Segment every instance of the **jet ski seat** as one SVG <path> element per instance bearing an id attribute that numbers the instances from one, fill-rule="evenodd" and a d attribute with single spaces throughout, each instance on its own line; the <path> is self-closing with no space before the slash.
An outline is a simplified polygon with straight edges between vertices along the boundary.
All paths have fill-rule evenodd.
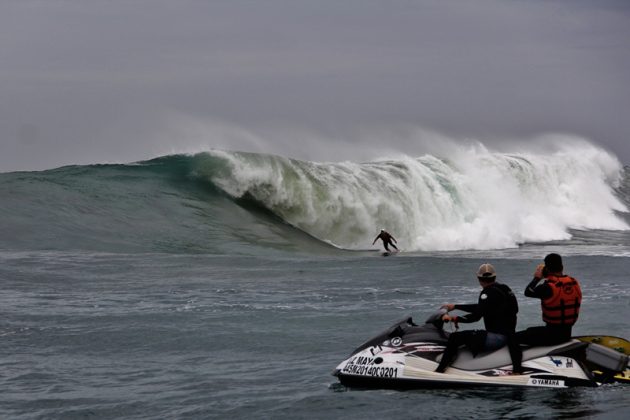
<path id="1" fill-rule="evenodd" d="M 460 349 L 458 356 L 451 366 L 461 370 L 480 370 L 498 368 L 512 364 L 511 358 L 509 352 L 508 347 L 506 346 L 491 352 L 483 352 L 474 357 L 468 349 Z M 572 340 L 567 342 L 551 346 L 531 347 L 523 348 L 523 362 L 528 360 L 547 355 L 552 355 L 560 351 L 567 351 L 576 350 L 582 347 L 585 347 L 589 344 L 576 340 Z"/>

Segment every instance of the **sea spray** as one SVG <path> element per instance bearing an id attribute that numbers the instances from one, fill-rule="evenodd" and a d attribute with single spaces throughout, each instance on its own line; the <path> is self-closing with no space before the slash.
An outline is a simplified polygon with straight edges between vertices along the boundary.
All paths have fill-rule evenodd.
<path id="1" fill-rule="evenodd" d="M 222 151 L 212 151 L 210 157 L 224 161 L 229 169 L 216 173 L 211 170 L 199 172 L 232 197 L 247 197 L 256 201 L 290 224 L 324 241 L 349 249 L 366 249 L 380 228 L 386 228 L 398 238 L 403 248 L 410 250 L 446 250 L 510 248 L 523 243 L 570 239 L 570 229 L 626 230 L 629 226 L 617 212 L 627 212 L 627 208 L 614 193 L 622 176 L 622 166 L 613 155 L 586 142 L 575 142 L 547 153 L 534 152 L 496 153 L 479 144 L 457 149 L 447 157 L 427 155 L 419 157 L 399 156 L 394 158 L 362 163 L 351 162 L 329 163 L 308 162 L 278 156 Z"/>

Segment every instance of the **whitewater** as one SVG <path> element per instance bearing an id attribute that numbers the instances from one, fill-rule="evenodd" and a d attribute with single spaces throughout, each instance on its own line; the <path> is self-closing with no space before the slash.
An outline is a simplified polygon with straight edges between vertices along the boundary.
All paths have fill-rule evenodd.
<path id="1" fill-rule="evenodd" d="M 550 145 L 497 150 L 479 143 L 455 144 L 438 152 L 415 154 L 387 153 L 362 161 L 317 161 L 274 154 L 211 149 L 196 153 L 167 155 L 143 161 L 114 164 L 71 165 L 48 170 L 0 173 L 0 387 L 0 417 L 15 419 L 71 418 L 126 419 L 167 418 L 284 418 L 291 419 L 408 417 L 493 419 L 502 417 L 625 418 L 630 407 L 626 387 L 618 384 L 586 389 L 482 389 L 398 391 L 348 389 L 338 384 L 331 372 L 357 345 L 408 314 L 420 322 L 445 302 L 473 303 L 480 291 L 474 274 L 481 263 L 493 263 L 500 281 L 512 287 L 519 299 L 518 330 L 541 324 L 539 302 L 522 294 L 535 268 L 549 251 L 562 254 L 566 272 L 579 279 L 585 297 L 574 335 L 602 334 L 630 338 L 630 169 L 609 152 L 587 141 L 562 141 Z M 404 252 L 384 259 L 373 239 L 382 227 L 393 233 Z"/>

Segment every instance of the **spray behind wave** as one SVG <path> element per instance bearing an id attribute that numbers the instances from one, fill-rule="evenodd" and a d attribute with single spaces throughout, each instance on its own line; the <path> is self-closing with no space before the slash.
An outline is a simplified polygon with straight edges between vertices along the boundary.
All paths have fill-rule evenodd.
<path id="1" fill-rule="evenodd" d="M 232 197 L 245 197 L 255 200 L 289 223 L 320 239 L 343 248 L 354 249 L 367 249 L 380 228 L 386 228 L 398 238 L 403 248 L 410 250 L 445 250 L 510 248 L 525 243 L 570 239 L 570 229 L 626 230 L 629 226 L 617 212 L 627 212 L 627 208 L 614 193 L 622 177 L 622 166 L 613 155 L 584 141 L 565 142 L 550 153 L 499 153 L 490 151 L 482 145 L 454 148 L 447 158 L 427 155 L 416 158 L 405 156 L 364 163 L 315 163 L 268 155 L 213 151 L 213 157 L 226 161 L 225 171 L 196 174 L 208 178 Z"/>

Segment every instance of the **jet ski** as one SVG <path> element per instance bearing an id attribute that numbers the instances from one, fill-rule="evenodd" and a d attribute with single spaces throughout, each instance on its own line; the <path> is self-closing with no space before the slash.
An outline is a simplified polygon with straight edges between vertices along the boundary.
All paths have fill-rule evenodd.
<path id="1" fill-rule="evenodd" d="M 446 311 L 442 309 L 431 315 L 422 326 L 415 324 L 410 316 L 398 321 L 389 328 L 356 348 L 349 357 L 338 365 L 333 373 L 342 384 L 351 387 L 408 389 L 406 388 L 491 386 L 549 387 L 558 388 L 582 386 L 593 387 L 627 376 L 629 356 L 621 351 L 598 344 L 596 340 L 585 340 L 575 339 L 558 345 L 541 347 L 523 347 L 523 374 L 513 374 L 510 355 L 507 346 L 491 352 L 481 353 L 474 357 L 468 349 L 460 348 L 458 356 L 445 373 L 434 373 L 448 340 L 449 332 L 445 331 L 442 316 Z"/>

